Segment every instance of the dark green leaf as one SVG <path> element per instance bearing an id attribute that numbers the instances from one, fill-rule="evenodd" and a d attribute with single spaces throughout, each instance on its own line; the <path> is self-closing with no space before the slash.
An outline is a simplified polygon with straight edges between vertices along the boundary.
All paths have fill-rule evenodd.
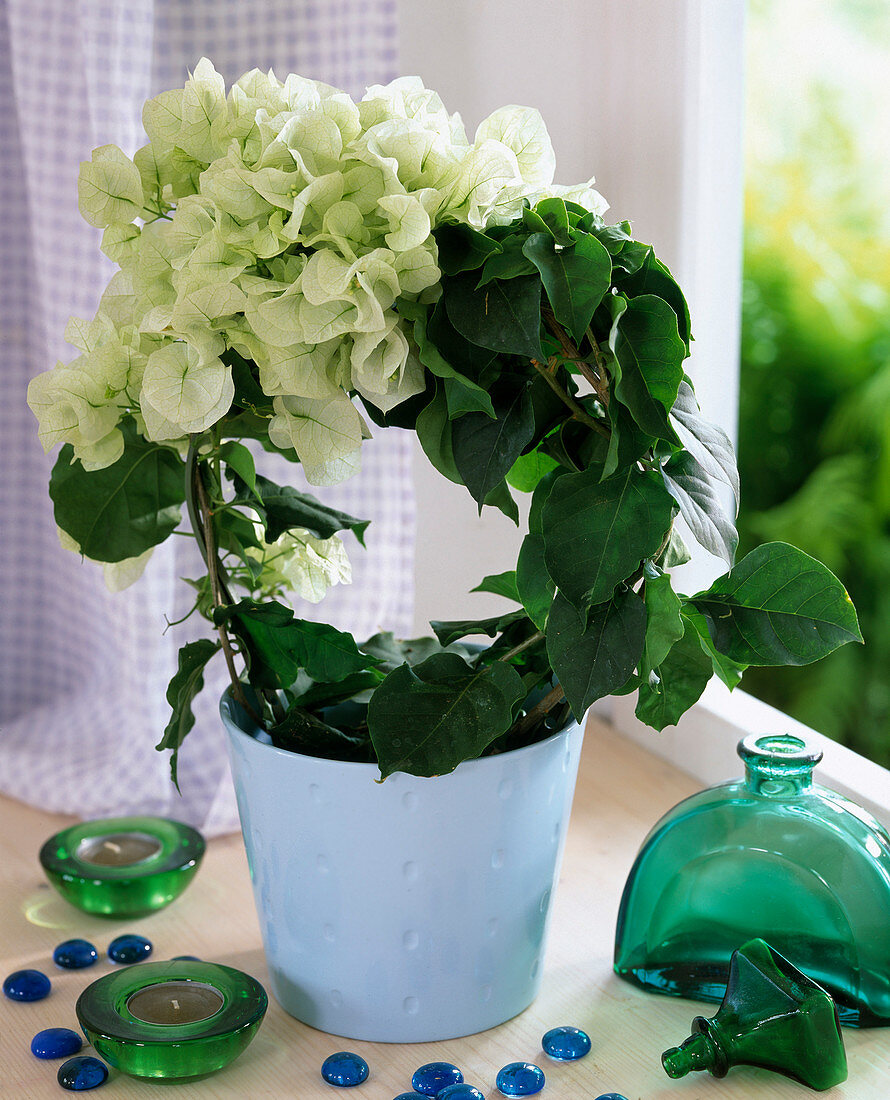
<path id="1" fill-rule="evenodd" d="M 432 621 L 430 625 L 442 645 L 446 647 L 460 638 L 476 635 L 485 635 L 492 638 L 511 625 L 527 618 L 524 610 L 518 610 L 505 615 L 495 616 L 481 620 L 443 621 Z"/>
<path id="2" fill-rule="evenodd" d="M 680 441 L 669 419 L 683 376 L 682 364 L 686 354 L 686 347 L 679 335 L 676 316 L 668 304 L 654 295 L 643 295 L 627 301 L 627 306 L 616 322 L 610 343 L 621 370 L 614 387 L 615 395 L 630 411 L 639 426 L 648 434 L 678 445 Z"/>
<path id="3" fill-rule="evenodd" d="M 325 624 L 295 619 L 291 610 L 273 601 L 259 603 L 245 598 L 236 605 L 218 608 L 214 614 L 215 623 L 228 623 L 244 645 L 249 657 L 249 680 L 254 687 L 284 688 L 293 683 L 299 671 L 303 668 L 314 681 L 337 682 L 353 674 L 373 667 L 373 661 L 359 651 L 352 636 Z"/>
<path id="4" fill-rule="evenodd" d="M 582 615 L 588 607 L 602 603 L 610 598 L 617 584 L 631 576 L 643 560 L 656 554 L 669 531 L 675 506 L 658 473 L 631 468 L 601 482 L 595 469 L 560 477 L 553 486 L 543 510 L 543 528 L 547 569 L 562 594 Z"/>
<path id="5" fill-rule="evenodd" d="M 272 400 L 262 389 L 259 383 L 257 369 L 254 363 L 245 359 L 233 349 L 229 348 L 221 356 L 222 361 L 231 367 L 235 393 L 233 404 L 237 407 L 268 418 L 273 412 Z"/>
<path id="6" fill-rule="evenodd" d="M 234 471 L 251 492 L 256 492 L 256 471 L 254 458 L 251 452 L 244 445 L 234 441 L 226 441 L 220 447 L 220 458 L 230 469 Z"/>
<path id="7" fill-rule="evenodd" d="M 709 656 L 711 660 L 713 670 L 726 686 L 732 690 L 738 685 L 747 666 L 734 661 L 717 650 L 711 637 L 705 617 L 690 604 L 685 603 L 682 611 L 683 619 L 694 627 L 699 635 L 702 647 Z"/>
<path id="8" fill-rule="evenodd" d="M 668 302 L 677 317 L 679 335 L 689 351 L 691 332 L 689 311 L 684 295 L 666 265 L 656 258 L 654 252 L 649 251 L 644 262 L 637 272 L 623 279 L 620 283 L 621 293 L 629 297 L 635 297 L 645 294 L 653 294 Z"/>
<path id="9" fill-rule="evenodd" d="M 438 265 L 445 276 L 449 276 L 480 267 L 488 257 L 500 251 L 500 245 L 489 237 L 463 223 L 439 225 L 434 234 L 438 247 Z"/>
<path id="10" fill-rule="evenodd" d="M 700 545 L 716 556 L 722 557 L 730 567 L 734 561 L 738 540 L 738 534 L 734 525 L 724 511 L 717 493 L 707 473 L 688 451 L 679 451 L 662 468 L 666 487 L 677 502 L 690 530 Z"/>
<path id="11" fill-rule="evenodd" d="M 396 639 L 392 632 L 380 632 L 359 646 L 360 650 L 374 658 L 377 666 L 388 672 L 405 663 L 411 666 L 418 664 L 434 654 L 444 652 L 456 653 L 470 664 L 473 656 L 470 646 L 463 646 L 454 642 L 445 647 L 434 637 L 422 637 L 411 639 Z"/>
<path id="12" fill-rule="evenodd" d="M 682 601 L 673 590 L 670 577 L 666 572 L 652 576 L 647 572 L 644 590 L 644 598 L 647 614 L 647 619 L 643 660 L 643 670 L 645 674 L 658 667 L 670 651 L 672 647 L 684 634 L 684 624 L 681 617 Z"/>
<path id="13" fill-rule="evenodd" d="M 535 265 L 524 255 L 523 246 L 526 238 L 524 234 L 517 234 L 504 238 L 501 252 L 487 258 L 476 286 L 481 289 L 494 280 L 510 280 L 521 276 L 532 275 L 535 271 Z"/>
<path id="14" fill-rule="evenodd" d="M 540 330 L 541 282 L 537 274 L 517 277 L 503 283 L 497 281 L 477 290 L 475 273 L 465 273 L 443 281 L 443 298 L 449 319 L 456 330 L 472 343 L 499 352 L 520 355 L 527 358 L 541 359 Z"/>
<path id="15" fill-rule="evenodd" d="M 482 411 L 491 417 L 495 415 L 488 393 L 470 378 L 458 371 L 445 359 L 427 333 L 426 318 L 419 318 L 414 325 L 414 335 L 420 361 L 432 374 L 445 380 L 445 392 L 447 401 L 449 416 L 453 418 L 463 413 L 473 411 Z"/>
<path id="16" fill-rule="evenodd" d="M 483 505 L 497 508 L 518 527 L 519 521 L 519 510 L 506 481 L 502 479 L 486 496 Z"/>
<path id="17" fill-rule="evenodd" d="M 117 562 L 140 555 L 166 539 L 179 524 L 185 495 L 184 462 L 171 447 L 149 442 L 138 435 L 131 420 L 120 425 L 125 443 L 123 455 L 112 465 L 96 471 L 85 471 L 79 460 L 73 462 L 73 449 L 69 444 L 63 445 L 51 474 L 49 490 L 53 503 L 56 524 L 74 538 L 85 557 L 102 562 Z"/>
<path id="18" fill-rule="evenodd" d="M 631 274 L 637 271 L 643 264 L 651 251 L 651 246 L 633 240 L 628 221 L 612 226 L 593 226 L 590 231 L 606 248 L 612 257 L 613 266 Z"/>
<path id="19" fill-rule="evenodd" d="M 661 555 L 656 560 L 656 564 L 665 569 L 670 569 L 688 563 L 691 559 L 691 555 L 682 538 L 677 532 L 676 528 L 672 528 L 668 543 Z"/>
<path id="20" fill-rule="evenodd" d="M 195 720 L 191 703 L 204 686 L 203 675 L 207 663 L 221 647 L 218 643 L 205 639 L 185 644 L 180 650 L 178 657 L 178 668 L 167 688 L 166 698 L 172 709 L 172 713 L 157 749 L 173 749 L 170 761 L 172 781 L 178 786 L 177 774 L 178 752 L 186 736 L 194 725 Z"/>
<path id="21" fill-rule="evenodd" d="M 523 212 L 523 223 L 535 234 L 544 230 L 557 243 L 562 246 L 569 246 L 572 242 L 573 238 L 570 232 L 570 220 L 566 202 L 560 197 L 551 197 L 539 201 L 533 209 L 528 209 Z"/>
<path id="22" fill-rule="evenodd" d="M 611 261 L 607 251 L 600 242 L 590 235 L 579 235 L 576 244 L 557 250 L 552 238 L 543 234 L 533 234 L 526 241 L 522 251 L 537 267 L 556 319 L 572 336 L 576 344 L 580 344 L 596 309 L 611 284 Z"/>
<path id="23" fill-rule="evenodd" d="M 545 630 L 547 618 L 555 591 L 555 585 L 546 568 L 544 557 L 544 539 L 541 534 L 530 533 L 525 537 L 520 550 L 515 577 L 520 601 L 523 605 L 529 617 L 540 630 Z"/>
<path id="24" fill-rule="evenodd" d="M 332 706 L 374 689 L 381 681 L 384 675 L 375 669 L 355 673 L 333 683 L 314 681 L 304 673 L 297 677 L 295 684 L 286 694 L 291 708 L 316 709 Z"/>
<path id="25" fill-rule="evenodd" d="M 491 394 L 496 416 L 494 420 L 482 413 L 471 413 L 454 422 L 452 440 L 454 461 L 464 483 L 481 508 L 486 496 L 501 482 L 532 437 L 534 430 L 533 410 L 527 384 L 519 388 L 501 384 Z"/>
<path id="26" fill-rule="evenodd" d="M 486 576 L 481 583 L 470 591 L 475 592 L 486 592 L 501 596 L 518 603 L 522 602 L 518 594 L 516 572 L 512 570 L 499 574 Z"/>
<path id="27" fill-rule="evenodd" d="M 262 562 L 255 556 L 248 552 L 248 548 L 261 548 L 261 540 L 258 536 L 254 521 L 236 509 L 230 508 L 218 512 L 213 519 L 219 548 L 236 554 L 255 579 L 262 573 Z M 251 507 L 257 507 L 254 502 Z"/>
<path id="28" fill-rule="evenodd" d="M 496 359 L 496 351 L 476 344 L 467 339 L 452 323 L 448 315 L 444 298 L 440 298 L 426 320 L 426 340 L 433 344 L 444 361 L 461 374 L 481 384 L 480 379 L 485 368 Z M 475 279 L 475 274 L 458 276 L 460 280 Z M 453 281 L 449 280 L 447 286 L 451 286 Z"/>
<path id="29" fill-rule="evenodd" d="M 463 484 L 461 476 L 457 469 L 454 459 L 452 436 L 454 425 L 449 415 L 444 383 L 439 382 L 435 396 L 417 418 L 416 431 L 421 447 L 434 468 L 441 474 L 454 483 Z"/>
<path id="30" fill-rule="evenodd" d="M 659 731 L 670 725 L 676 724 L 682 714 L 699 699 L 713 673 L 711 659 L 702 647 L 698 633 L 692 625 L 687 623 L 682 637 L 675 643 L 656 669 L 653 679 L 641 683 L 635 713 L 642 722 Z"/>
<path id="31" fill-rule="evenodd" d="M 725 482 L 732 489 L 737 505 L 740 498 L 739 476 L 732 444 L 725 432 L 718 426 L 704 419 L 701 415 L 693 389 L 685 377 L 679 387 L 676 401 L 670 413 L 677 424 L 677 430 L 683 445 L 709 474 Z"/>
<path id="32" fill-rule="evenodd" d="M 383 778 L 397 771 L 423 776 L 433 776 L 451 772 L 462 761 L 478 757 L 489 744 L 508 729 L 512 722 L 512 708 L 525 694 L 521 679 L 511 666 L 501 662 L 479 669 L 473 669 L 456 654 L 443 653 L 434 655 L 413 668 L 406 664 L 390 673 L 371 698 L 368 715 L 370 732 Z"/>
<path id="33" fill-rule="evenodd" d="M 291 528 L 302 528 L 308 530 L 314 537 L 325 539 L 342 530 L 352 530 L 360 543 L 364 546 L 364 533 L 370 521 L 359 520 L 345 513 L 322 504 L 310 494 L 300 492 L 289 485 L 281 486 L 264 477 L 257 475 L 255 479 L 255 488 L 259 502 L 238 474 L 231 475 L 236 489 L 235 501 L 255 509 L 263 519 L 268 543 L 275 542 L 280 535 Z"/>
<path id="34" fill-rule="evenodd" d="M 826 567 L 799 549 L 783 543 L 767 543 L 754 550 L 704 592 L 696 594 L 690 601 L 705 617 L 716 648 L 742 665 L 803 665 L 819 659 L 845 643 L 862 639 L 853 605 L 841 583 Z"/>
<path id="35" fill-rule="evenodd" d="M 295 706 L 289 710 L 284 719 L 270 730 L 272 741 L 276 747 L 304 755 L 342 761 L 373 762 L 373 754 L 368 737 L 352 735 L 330 725 L 321 718 Z"/>
<path id="36" fill-rule="evenodd" d="M 576 719 L 581 722 L 588 707 L 595 701 L 622 687 L 632 673 L 642 653 L 646 622 L 645 608 L 642 600 L 630 589 L 591 610 L 587 628 L 583 627 L 572 604 L 558 593 L 552 604 L 547 626 L 547 650 L 553 669 L 561 684 Z"/>

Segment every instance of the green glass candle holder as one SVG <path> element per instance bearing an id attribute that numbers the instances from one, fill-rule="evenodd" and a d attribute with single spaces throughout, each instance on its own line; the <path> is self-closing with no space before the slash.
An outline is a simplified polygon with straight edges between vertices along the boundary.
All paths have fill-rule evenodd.
<path id="1" fill-rule="evenodd" d="M 77 1001 L 76 1012 L 82 1030 L 101 1057 L 118 1070 L 133 1077 L 178 1079 L 202 1076 L 221 1069 L 241 1054 L 256 1034 L 269 1002 L 262 984 L 243 972 L 220 964 L 185 960 L 139 964 L 105 975 L 86 988 Z"/>
<path id="2" fill-rule="evenodd" d="M 745 765 L 745 777 L 703 791 L 679 803 L 657 823 L 644 842 L 628 878 L 619 908 L 614 959 L 615 973 L 649 991 L 719 1002 L 725 993 L 732 951 L 755 936 L 763 939 L 832 995 L 844 1026 L 890 1026 L 890 835 L 867 811 L 813 780 L 812 772 L 823 753 L 796 736 L 751 736 L 741 742 L 738 751 Z"/>
<path id="3" fill-rule="evenodd" d="M 726 994 L 719 1010 L 713 1018 L 695 1017 L 692 1027 L 693 1034 L 679 1046 L 663 1052 L 662 1064 L 669 1077 L 676 1079 L 694 1071 L 706 1071 L 720 1079 L 735 1065 L 751 1065 L 781 1073 L 819 1091 L 831 1088 L 847 1079 L 847 1061 L 836 1007 L 828 993 L 761 939 L 754 939 L 732 955 Z"/>
<path id="4" fill-rule="evenodd" d="M 65 899 L 80 909 L 91 914 L 121 918 L 144 916 L 164 907 L 181 894 L 194 876 L 206 849 L 201 833 L 182 823 L 158 817 L 139 816 L 101 819 L 79 823 L 51 836 L 41 848 L 39 858 L 49 881 Z"/>

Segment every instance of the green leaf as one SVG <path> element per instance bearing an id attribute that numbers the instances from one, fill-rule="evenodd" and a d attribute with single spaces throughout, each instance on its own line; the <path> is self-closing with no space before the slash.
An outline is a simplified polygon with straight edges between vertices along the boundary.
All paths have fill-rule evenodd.
<path id="1" fill-rule="evenodd" d="M 443 298 L 449 319 L 456 330 L 472 343 L 498 352 L 520 355 L 527 358 L 542 359 L 540 332 L 541 281 L 537 274 L 517 277 L 505 282 L 496 281 L 480 289 L 476 288 L 476 276 L 472 273 L 465 273 L 443 281 Z"/>
<path id="2" fill-rule="evenodd" d="M 442 645 L 446 647 L 458 639 L 473 635 L 485 635 L 492 638 L 508 627 L 526 618 L 525 610 L 518 610 L 505 615 L 495 616 L 481 620 L 443 621 L 431 621 L 430 625 Z"/>
<path id="3" fill-rule="evenodd" d="M 501 251 L 486 260 L 476 287 L 481 289 L 494 280 L 510 280 L 520 276 L 533 275 L 535 271 L 535 265 L 524 253 L 523 248 L 526 238 L 524 234 L 514 234 L 505 238 L 501 243 Z"/>
<path id="4" fill-rule="evenodd" d="M 505 480 L 501 480 L 484 498 L 483 505 L 497 508 L 518 527 L 519 524 L 519 509 Z"/>
<path id="5" fill-rule="evenodd" d="M 300 492 L 289 485 L 281 486 L 260 475 L 255 476 L 255 495 L 250 493 L 244 480 L 237 474 L 231 475 L 236 491 L 235 501 L 254 508 L 263 518 L 268 543 L 274 542 L 283 533 L 292 528 L 302 528 L 311 532 L 315 537 L 325 539 L 342 530 L 352 530 L 360 543 L 364 546 L 364 533 L 371 522 L 357 519 L 345 513 L 322 504 L 310 494 Z"/>
<path id="6" fill-rule="evenodd" d="M 676 724 L 682 714 L 700 698 L 713 673 L 712 661 L 704 650 L 695 627 L 687 623 L 682 637 L 674 644 L 655 670 L 655 677 L 641 683 L 635 713 L 642 722 L 659 731 L 670 725 Z"/>
<path id="7" fill-rule="evenodd" d="M 449 480 L 457 484 L 463 484 L 462 478 L 455 464 L 452 437 L 454 425 L 449 415 L 444 383 L 437 384 L 435 396 L 417 418 L 416 431 L 418 439 L 425 454 L 435 469 Z"/>
<path id="8" fill-rule="evenodd" d="M 643 669 L 646 674 L 660 665 L 676 642 L 683 637 L 685 628 L 681 617 L 682 601 L 673 590 L 670 577 L 666 572 L 652 576 L 647 573 L 644 589 L 644 599 L 647 615 L 643 662 Z"/>
<path id="9" fill-rule="evenodd" d="M 434 234 L 438 247 L 438 265 L 444 275 L 450 276 L 480 267 L 490 255 L 500 253 L 501 246 L 491 238 L 463 223 L 439 225 Z"/>
<path id="10" fill-rule="evenodd" d="M 668 543 L 661 555 L 656 560 L 656 564 L 665 569 L 670 569 L 688 563 L 691 559 L 691 555 L 683 540 L 674 527 L 672 527 Z"/>
<path id="11" fill-rule="evenodd" d="M 535 449 L 517 458 L 507 475 L 507 483 L 520 492 L 528 493 L 533 491 L 545 474 L 558 467 L 557 461 L 542 451 Z"/>
<path id="12" fill-rule="evenodd" d="M 413 639 L 396 639 L 392 632 L 381 632 L 359 645 L 359 649 L 375 659 L 377 666 L 388 672 L 406 663 L 410 666 L 420 663 L 436 653 L 447 652 L 456 653 L 470 664 L 473 654 L 469 647 L 454 642 L 445 647 L 434 637 L 421 637 Z"/>
<path id="13" fill-rule="evenodd" d="M 614 226 L 593 226 L 590 231 L 606 248 L 612 257 L 613 266 L 631 274 L 639 270 L 652 250 L 650 246 L 634 240 L 630 234 L 630 224 L 626 221 Z"/>
<path id="14" fill-rule="evenodd" d="M 532 234 L 525 243 L 522 251 L 536 266 L 557 321 L 571 334 L 576 344 L 580 343 L 590 323 L 596 308 L 609 289 L 611 277 L 611 261 L 608 253 L 601 243 L 588 234 L 580 235 L 573 245 L 557 250 L 553 239 L 543 234 Z"/>
<path id="15" fill-rule="evenodd" d="M 414 336 L 418 349 L 418 356 L 421 362 L 432 374 L 445 380 L 445 391 L 449 415 L 452 418 L 469 411 L 482 411 L 491 417 L 495 415 L 488 393 L 469 377 L 454 368 L 443 356 L 427 333 L 427 318 L 416 319 L 414 326 Z"/>
<path id="16" fill-rule="evenodd" d="M 685 451 L 679 451 L 662 468 L 666 487 L 677 502 L 690 530 L 700 545 L 716 556 L 722 557 L 729 566 L 733 564 L 738 543 L 738 534 L 734 525 L 724 511 L 718 495 L 707 473 L 692 455 Z"/>
<path id="17" fill-rule="evenodd" d="M 627 590 L 592 609 L 586 628 L 582 625 L 572 604 L 558 592 L 553 602 L 547 626 L 547 650 L 553 669 L 563 688 L 575 718 L 581 721 L 588 707 L 595 701 L 622 687 L 632 673 L 642 654 L 646 622 L 644 602 L 631 590 Z"/>
<path id="18" fill-rule="evenodd" d="M 679 334 L 689 351 L 691 337 L 691 329 L 689 311 L 684 295 L 666 265 L 656 258 L 655 254 L 650 250 L 639 270 L 620 281 L 621 293 L 629 297 L 635 297 L 645 294 L 654 294 L 667 302 L 676 314 Z"/>
<path id="19" fill-rule="evenodd" d="M 337 682 L 353 674 L 373 667 L 373 660 L 359 651 L 353 637 L 325 624 L 296 619 L 290 609 L 273 601 L 259 603 L 245 598 L 236 605 L 219 608 L 213 613 L 216 624 L 228 623 L 245 646 L 249 659 L 249 680 L 254 687 L 284 688 L 292 684 L 300 670 L 304 669 L 314 681 Z"/>
<path id="20" fill-rule="evenodd" d="M 527 384 L 518 388 L 501 384 L 492 391 L 492 401 L 496 415 L 494 421 L 483 413 L 471 413 L 454 422 L 452 440 L 454 461 L 464 483 L 481 508 L 486 497 L 505 477 L 522 451 L 532 438 L 534 430 L 534 416 Z"/>
<path id="21" fill-rule="evenodd" d="M 179 524 L 185 495 L 185 463 L 171 447 L 149 442 L 138 435 L 131 420 L 120 425 L 125 443 L 123 455 L 112 465 L 96 471 L 85 471 L 79 460 L 72 462 L 73 450 L 70 444 L 63 445 L 51 474 L 49 490 L 53 502 L 56 523 L 74 539 L 86 557 L 100 562 L 117 562 L 138 556 L 166 539 Z"/>
<path id="22" fill-rule="evenodd" d="M 309 756 L 341 761 L 374 762 L 369 738 L 348 734 L 298 706 L 293 706 L 287 713 L 284 719 L 269 731 L 274 745 L 285 750 Z"/>
<path id="23" fill-rule="evenodd" d="M 565 200 L 559 197 L 550 197 L 540 201 L 531 209 L 523 210 L 523 223 L 536 234 L 543 228 L 554 241 L 562 246 L 569 246 L 572 242 L 573 238 L 570 232 L 570 221 L 568 209 Z"/>
<path id="24" fill-rule="evenodd" d="M 214 522 L 219 548 L 236 554 L 255 579 L 262 573 L 262 562 L 255 556 L 248 553 L 248 548 L 261 548 L 261 540 L 258 536 L 253 520 L 234 508 L 228 508 L 215 513 Z M 250 506 L 256 508 L 256 503 L 252 502 Z"/>
<path id="25" fill-rule="evenodd" d="M 682 614 L 685 623 L 689 623 L 696 629 L 702 646 L 711 660 L 713 671 L 731 691 L 740 683 L 744 671 L 748 666 L 734 661 L 716 649 L 710 634 L 707 619 L 688 602 L 683 605 Z"/>
<path id="26" fill-rule="evenodd" d="M 166 698 L 173 711 L 161 739 L 156 748 L 160 750 L 173 749 L 170 761 L 172 782 L 178 787 L 177 772 L 178 752 L 186 736 L 194 725 L 195 720 L 191 703 L 203 688 L 203 673 L 208 662 L 222 646 L 206 638 L 185 644 L 180 650 L 178 657 L 178 668 L 167 688 Z"/>
<path id="27" fill-rule="evenodd" d="M 676 401 L 670 413 L 677 424 L 677 430 L 683 445 L 708 473 L 729 485 L 733 492 L 737 505 L 740 498 L 739 476 L 732 444 L 724 429 L 702 418 L 693 389 L 686 377 L 680 383 Z"/>
<path id="28" fill-rule="evenodd" d="M 517 582 L 516 571 L 512 570 L 498 574 L 486 576 L 481 583 L 470 591 L 475 592 L 486 592 L 501 596 L 518 603 L 522 603 L 517 590 Z"/>
<path id="29" fill-rule="evenodd" d="M 512 722 L 512 708 L 525 694 L 521 679 L 511 666 L 500 661 L 480 669 L 473 669 L 459 656 L 448 652 L 431 656 L 413 668 L 405 664 L 390 673 L 373 695 L 368 712 L 369 728 L 383 778 L 399 770 L 421 776 L 442 775 L 455 769 L 462 761 L 478 757 L 491 742 L 507 730 Z"/>
<path id="30" fill-rule="evenodd" d="M 615 395 L 629 410 L 637 423 L 647 434 L 679 445 L 680 441 L 669 419 L 683 376 L 682 364 L 686 354 L 686 347 L 679 335 L 676 316 L 668 304 L 653 294 L 628 299 L 626 308 L 618 318 L 610 338 L 610 345 L 620 367 L 620 375 L 614 386 Z"/>
<path id="31" fill-rule="evenodd" d="M 524 539 L 519 553 L 515 577 L 519 598 L 529 617 L 539 630 L 544 630 L 556 587 L 547 570 L 545 562 L 544 539 L 541 534 L 529 533 Z"/>
<path id="32" fill-rule="evenodd" d="M 231 367 L 235 393 L 233 401 L 234 406 L 267 418 L 273 414 L 272 400 L 262 389 L 259 383 L 257 368 L 253 362 L 245 359 L 233 349 L 229 348 L 221 356 L 222 361 Z"/>
<path id="33" fill-rule="evenodd" d="M 582 615 L 589 606 L 601 604 L 609 599 L 617 585 L 631 576 L 643 560 L 657 553 L 670 528 L 675 506 L 658 473 L 632 467 L 600 483 L 596 469 L 564 475 L 555 482 L 543 510 L 543 528 L 547 569 L 562 594 Z"/>
<path id="34" fill-rule="evenodd" d="M 256 492 L 256 474 L 255 461 L 253 455 L 244 445 L 234 441 L 226 441 L 220 447 L 220 458 L 230 469 L 234 471 L 251 492 Z"/>
<path id="35" fill-rule="evenodd" d="M 849 641 L 862 641 L 854 607 L 841 583 L 825 566 L 800 550 L 785 543 L 767 543 L 752 551 L 707 590 L 692 597 L 690 603 L 705 616 L 715 647 L 736 662 L 746 665 L 802 665 L 817 660 Z"/>

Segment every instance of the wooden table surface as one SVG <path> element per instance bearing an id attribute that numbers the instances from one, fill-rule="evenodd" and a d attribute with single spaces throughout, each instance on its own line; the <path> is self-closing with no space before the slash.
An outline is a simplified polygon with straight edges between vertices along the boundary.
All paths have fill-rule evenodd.
<path id="1" fill-rule="evenodd" d="M 339 1039 L 311 1029 L 286 1015 L 273 1000 L 255 1041 L 240 1058 L 216 1075 L 175 1085 L 132 1079 L 114 1071 L 101 1093 L 103 1100 L 119 1098 L 202 1100 L 331 1097 L 338 1094 L 320 1079 L 319 1067 L 328 1053 L 351 1048 L 367 1059 L 372 1075 L 354 1094 L 362 1100 L 388 1100 L 409 1089 L 413 1070 L 429 1060 L 453 1061 L 490 1100 L 500 1095 L 493 1084 L 498 1068 L 514 1059 L 536 1061 L 546 1072 L 545 1100 L 591 1100 L 611 1090 L 633 1100 L 798 1100 L 811 1093 L 796 1082 L 761 1070 L 738 1068 L 721 1082 L 700 1073 L 675 1082 L 668 1079 L 660 1066 L 660 1052 L 684 1039 L 695 1014 L 713 1015 L 715 1006 L 647 994 L 617 979 L 610 968 L 614 930 L 622 884 L 640 843 L 657 817 L 697 787 L 692 780 L 591 719 L 588 729 L 559 889 L 556 896 L 541 993 L 535 1003 L 516 1019 L 480 1035 L 438 1043 L 394 1046 Z M 61 899 L 46 884 L 36 855 L 43 841 L 69 821 L 0 798 L 0 973 L 33 966 L 50 974 L 54 990 L 43 1002 L 19 1003 L 0 998 L 0 1095 L 35 1100 L 63 1095 L 56 1081 L 57 1062 L 40 1061 L 30 1054 L 29 1043 L 36 1031 L 53 1026 L 77 1027 L 73 1004 L 87 984 L 113 967 L 105 958 L 88 971 L 60 971 L 51 961 L 52 948 L 64 939 L 83 936 L 103 951 L 112 937 L 124 931 L 138 931 L 154 941 L 154 960 L 186 953 L 237 967 L 268 981 L 240 835 L 211 841 L 203 866 L 187 892 L 166 910 L 131 923 L 87 917 Z M 890 1028 L 844 1032 L 849 1064 L 849 1081 L 823 1094 L 830 1100 L 886 1100 L 890 1094 Z M 543 1031 L 564 1023 L 584 1028 L 592 1037 L 592 1053 L 577 1063 L 553 1064 L 540 1051 Z"/>

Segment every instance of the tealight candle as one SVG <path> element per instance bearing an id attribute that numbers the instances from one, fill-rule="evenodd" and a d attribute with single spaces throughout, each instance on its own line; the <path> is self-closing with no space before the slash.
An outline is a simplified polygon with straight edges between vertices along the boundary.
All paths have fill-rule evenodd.
<path id="1" fill-rule="evenodd" d="M 220 964 L 183 960 L 133 965 L 99 978 L 81 994 L 75 1010 L 82 1029 L 98 1053 L 118 1070 L 136 1077 L 178 1079 L 207 1074 L 225 1066 L 247 1046 L 260 1024 L 268 1003 L 264 988 L 248 974 Z"/>
<path id="2" fill-rule="evenodd" d="M 54 835 L 41 848 L 40 861 L 51 884 L 70 902 L 87 912 L 123 918 L 142 916 L 160 909 L 178 896 L 194 876 L 205 849 L 203 838 L 197 831 L 185 824 L 158 817 L 129 817 L 83 822 Z"/>
<path id="3" fill-rule="evenodd" d="M 200 1022 L 214 1016 L 222 1007 L 225 1001 L 222 995 L 215 987 L 197 982 L 169 981 L 148 986 L 131 995 L 127 1001 L 127 1009 L 137 1019 L 147 1023 L 169 1026 Z"/>
<path id="4" fill-rule="evenodd" d="M 86 838 L 79 843 L 75 855 L 83 862 L 101 866 L 118 867 L 141 863 L 155 855 L 161 850 L 162 846 L 159 840 L 147 834 L 138 832 L 116 833 Z"/>

